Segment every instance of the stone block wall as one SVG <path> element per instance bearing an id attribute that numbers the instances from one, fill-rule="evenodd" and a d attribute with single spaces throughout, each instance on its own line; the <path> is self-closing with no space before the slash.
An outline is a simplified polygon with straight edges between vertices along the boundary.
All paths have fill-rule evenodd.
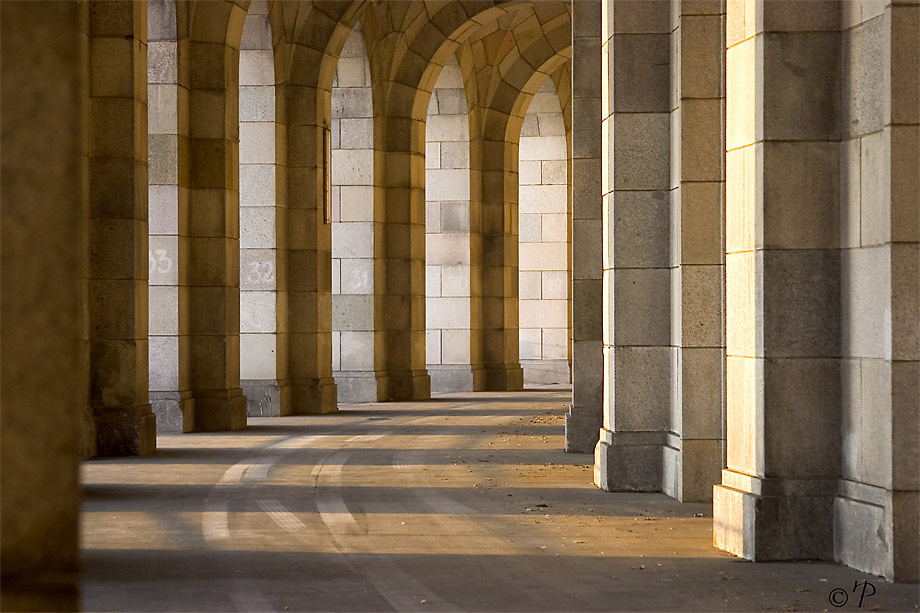
<path id="1" fill-rule="evenodd" d="M 519 209 L 519 353 L 526 384 L 570 383 L 568 310 L 569 288 L 568 253 L 569 233 L 565 126 L 558 97 L 549 77 L 533 97 L 523 122 L 519 147 Z"/>
<path id="2" fill-rule="evenodd" d="M 240 87 L 239 104 L 240 138 L 240 370 L 241 386 L 247 397 L 247 414 L 252 415 L 278 415 L 280 411 L 276 377 L 276 279 L 275 142 L 275 84 L 271 32 L 267 3 L 263 0 L 256 0 L 250 5 L 243 28 L 240 53 Z"/>
<path id="3" fill-rule="evenodd" d="M 377 382 L 375 372 L 374 267 L 374 179 L 373 108 L 367 52 L 359 23 L 351 32 L 339 58 L 331 97 L 332 193 L 332 358 L 339 400 L 345 402 L 371 402 L 377 400 Z"/>
<path id="4" fill-rule="evenodd" d="M 470 366 L 470 274 L 470 136 L 466 95 L 460 67 L 454 55 L 441 71 L 431 96 L 426 121 L 425 187 L 426 234 L 426 360 L 433 392 L 473 390 L 473 378 Z"/>

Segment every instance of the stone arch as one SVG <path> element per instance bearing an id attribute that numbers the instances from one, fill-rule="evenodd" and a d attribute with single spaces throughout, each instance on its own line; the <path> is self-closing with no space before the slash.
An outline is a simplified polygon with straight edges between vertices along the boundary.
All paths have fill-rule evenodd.
<path id="1" fill-rule="evenodd" d="M 332 157 L 331 177 L 332 255 L 332 358 L 339 398 L 346 402 L 369 402 L 377 400 L 377 383 L 375 375 L 375 331 L 374 302 L 375 280 L 375 245 L 373 111 L 370 67 L 362 30 L 359 22 L 354 27 L 339 55 L 331 94 L 330 141 Z"/>

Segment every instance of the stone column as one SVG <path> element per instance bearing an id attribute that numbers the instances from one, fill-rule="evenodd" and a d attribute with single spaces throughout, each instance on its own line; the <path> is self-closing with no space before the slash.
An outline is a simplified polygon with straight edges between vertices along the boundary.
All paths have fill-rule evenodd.
<path id="1" fill-rule="evenodd" d="M 842 14 L 842 130 L 840 202 L 842 376 L 841 389 L 841 482 L 834 504 L 834 559 L 851 566 L 898 581 L 918 581 L 920 472 L 920 313 L 918 279 L 920 222 L 920 104 L 917 75 L 920 64 L 920 6 L 861 2 L 845 3 Z"/>
<path id="2" fill-rule="evenodd" d="M 146 5 L 128 1 L 92 2 L 89 7 L 89 45 L 90 231 L 89 304 L 90 356 L 90 402 L 96 426 L 97 454 L 102 456 L 148 454 L 156 448 L 156 421 L 148 399 L 148 352 L 147 221 L 147 152 Z"/>
<path id="3" fill-rule="evenodd" d="M 723 338 L 723 239 L 722 232 L 723 154 L 723 71 L 724 39 L 721 3 L 700 3 L 693 0 L 674 0 L 671 41 L 671 173 L 670 194 L 671 228 L 671 342 L 675 349 L 672 371 L 672 422 L 663 458 L 663 492 L 682 501 L 710 501 L 713 485 L 719 482 L 723 456 L 722 429 L 724 343 Z"/>
<path id="4" fill-rule="evenodd" d="M 717 547 L 756 561 L 816 558 L 833 557 L 833 504 L 840 473 L 840 262 L 838 222 L 840 110 L 840 4 L 760 1 L 746 4 L 730 3 L 727 8 L 726 65 L 726 291 L 727 467 L 714 491 L 714 542 Z"/>
<path id="5" fill-rule="evenodd" d="M 88 9 L 76 3 L 1 2 L 0 7 L 0 70 L 3 74 L 0 175 L 0 312 L 0 373 L 0 533 L 0 567 L 2 571 L 2 609 L 7 610 L 77 610 L 77 592 L 80 434 L 79 415 L 85 394 L 87 374 L 81 344 L 85 322 L 81 300 L 81 273 L 86 245 L 82 237 L 83 167 L 80 158 L 86 129 L 84 104 L 80 100 L 81 77 L 89 51 L 87 32 L 81 32 L 79 13 Z"/>
<path id="6" fill-rule="evenodd" d="M 604 364 L 605 374 L 604 423 L 596 451 L 595 482 L 605 490 L 659 491 L 662 483 L 662 452 L 670 426 L 671 367 L 673 358 L 670 327 L 669 212 L 669 76 L 670 4 L 665 2 L 625 2 L 609 0 L 604 4 L 603 58 L 608 80 L 604 109 L 603 131 L 606 166 L 603 170 L 604 278 Z"/>
<path id="7" fill-rule="evenodd" d="M 279 232 L 278 253 L 278 328 L 279 380 L 282 390 L 289 389 L 291 411 L 296 414 L 333 412 L 337 410 L 337 392 L 332 370 L 331 235 L 331 201 L 329 217 L 325 213 L 326 185 L 327 173 L 331 172 L 331 159 L 327 160 L 325 152 L 326 132 L 330 123 L 329 91 L 320 91 L 315 85 L 292 82 L 278 88 L 276 114 L 282 108 L 286 114 L 286 182 L 279 188 L 285 190 L 285 200 L 279 198 L 277 212 Z M 314 52 L 317 64 L 321 61 L 321 54 Z"/>
<path id="8" fill-rule="evenodd" d="M 378 364 L 383 364 L 386 375 L 378 383 L 379 397 L 391 400 L 414 400 L 430 398 L 430 379 L 426 367 L 425 332 L 425 245 L 424 144 L 424 117 L 419 119 L 402 115 L 411 111 L 416 89 L 395 83 L 393 96 L 386 116 L 375 114 L 375 121 L 385 122 L 387 138 L 385 151 L 376 151 L 374 185 L 384 186 L 377 194 L 384 197 L 382 212 L 378 214 L 384 223 L 375 225 L 375 328 L 379 331 L 376 346 Z"/>
<path id="9" fill-rule="evenodd" d="M 219 43 L 212 40 L 205 21 L 223 20 L 231 30 L 241 31 L 245 13 L 239 6 L 200 5 L 194 15 L 189 46 L 190 89 L 189 98 L 189 260 L 188 264 L 190 388 L 195 404 L 195 430 L 231 430 L 246 427 L 246 400 L 240 388 L 239 337 L 239 229 L 238 146 L 239 136 L 238 95 L 239 49 L 225 43 L 221 34 Z"/>
<path id="10" fill-rule="evenodd" d="M 479 237 L 470 244 L 478 244 L 480 248 L 477 259 L 480 265 L 479 297 L 481 312 L 481 343 L 484 391 L 510 391 L 523 389 L 523 371 L 519 363 L 518 248 L 518 205 L 517 201 L 518 181 L 518 139 L 523 118 L 515 118 L 516 129 L 508 127 L 509 118 L 499 112 L 484 110 L 477 159 L 480 168 L 475 168 L 481 187 L 481 199 L 478 209 L 479 217 L 473 225 L 474 232 L 478 221 Z M 514 142 L 506 142 L 506 134 L 515 133 Z"/>
<path id="11" fill-rule="evenodd" d="M 601 106 L 602 102 L 601 37 L 602 9 L 600 0 L 573 2 L 572 112 L 573 116 L 572 141 L 572 177 L 570 189 L 572 206 L 571 242 L 572 246 L 572 404 L 566 417 L 565 434 L 565 448 L 567 452 L 589 453 L 594 450 L 603 421 L 603 317 L 602 246 L 603 242 L 601 201 L 602 187 Z"/>

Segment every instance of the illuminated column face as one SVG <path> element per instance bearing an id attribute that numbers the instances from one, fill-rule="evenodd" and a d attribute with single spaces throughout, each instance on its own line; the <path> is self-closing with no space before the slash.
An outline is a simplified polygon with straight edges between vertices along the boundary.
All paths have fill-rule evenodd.
<path id="1" fill-rule="evenodd" d="M 243 28 L 240 55 L 240 85 L 239 108 L 240 135 L 240 375 L 242 388 L 247 397 L 247 411 L 249 415 L 278 415 L 280 401 L 276 378 L 276 281 L 275 112 L 274 63 L 268 9 L 265 0 L 256 0 L 250 5 Z"/>
<path id="2" fill-rule="evenodd" d="M 727 468 L 714 492 L 715 545 L 754 560 L 833 558 L 834 495 L 840 471 L 840 278 L 839 221 L 841 61 L 840 4 L 830 8 L 806 2 L 787 6 L 771 2 L 728 4 L 726 35 L 726 384 Z"/>
<path id="3" fill-rule="evenodd" d="M 430 100 L 426 123 L 425 183 L 426 203 L 426 358 L 433 392 L 473 390 L 473 382 L 470 363 L 470 154 L 467 102 L 460 67 L 452 55 L 450 60 L 441 71 Z"/>
<path id="4" fill-rule="evenodd" d="M 532 99 L 523 123 L 519 148 L 519 329 L 519 354 L 524 373 L 524 384 L 568 383 L 570 379 L 568 348 L 568 235 L 567 158 L 565 130 L 560 104 L 551 79 L 547 79 Z"/>
<path id="5" fill-rule="evenodd" d="M 571 246 L 572 404 L 566 417 L 565 435 L 567 452 L 590 453 L 594 451 L 603 421 L 603 383 L 604 377 L 602 339 L 603 320 L 602 253 L 602 163 L 603 151 L 601 133 L 603 85 L 601 56 L 602 4 L 600 0 L 573 2 L 572 114 L 575 119 L 571 135 Z"/>
<path id="6" fill-rule="evenodd" d="M 671 374 L 675 353 L 671 339 L 670 213 L 668 204 L 671 166 L 670 99 L 670 5 L 666 2 L 650 2 L 637 19 L 632 4 L 608 0 L 604 6 L 602 48 L 605 80 L 603 110 L 603 205 L 604 387 L 604 422 L 596 452 L 595 482 L 607 490 L 661 491 L 663 478 L 662 454 L 669 441 L 671 418 Z"/>
<path id="7" fill-rule="evenodd" d="M 331 137 L 332 157 L 332 359 L 339 400 L 343 402 L 371 402 L 377 400 L 377 383 L 375 370 L 374 273 L 374 180 L 373 113 L 370 72 L 364 40 L 359 24 L 349 35 L 338 61 L 332 95 Z"/>

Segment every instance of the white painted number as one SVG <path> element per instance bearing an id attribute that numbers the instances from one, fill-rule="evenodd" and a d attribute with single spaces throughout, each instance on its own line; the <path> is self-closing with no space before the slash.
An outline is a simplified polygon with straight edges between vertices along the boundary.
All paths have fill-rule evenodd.
<path id="1" fill-rule="evenodd" d="M 250 283 L 272 282 L 274 279 L 274 263 L 270 261 L 266 261 L 262 262 L 250 262 L 248 266 L 249 270 L 247 278 Z"/>
<path id="2" fill-rule="evenodd" d="M 155 273 L 167 273 L 171 272 L 173 264 L 173 260 L 167 255 L 167 251 L 163 249 L 159 249 L 155 250 L 149 251 L 149 274 L 152 275 Z"/>

